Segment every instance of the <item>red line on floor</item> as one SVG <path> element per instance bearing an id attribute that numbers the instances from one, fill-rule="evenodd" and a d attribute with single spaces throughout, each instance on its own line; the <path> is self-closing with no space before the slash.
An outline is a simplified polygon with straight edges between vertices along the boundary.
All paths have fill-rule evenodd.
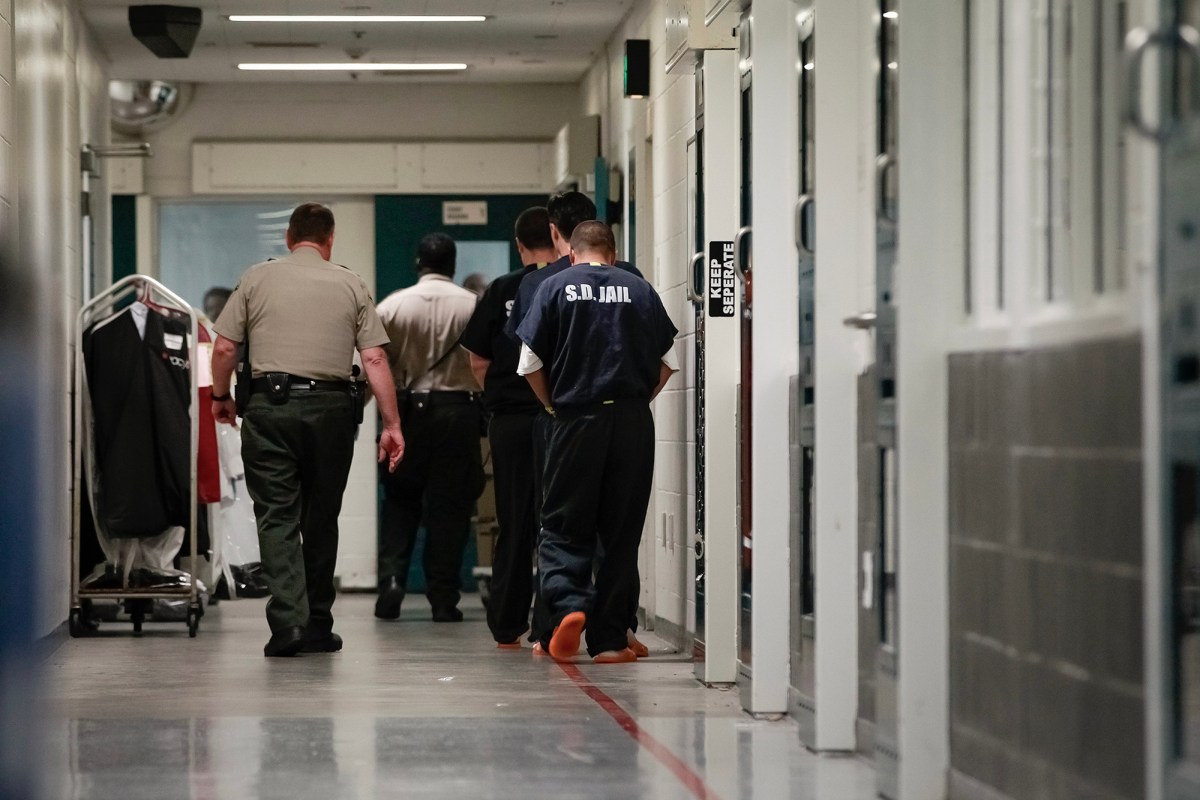
<path id="1" fill-rule="evenodd" d="M 721 800 L 718 796 L 691 767 L 639 725 L 636 720 L 613 699 L 589 680 L 574 663 L 558 662 L 564 673 L 574 681 L 576 685 L 606 712 L 636 741 L 675 775 L 697 800 Z"/>

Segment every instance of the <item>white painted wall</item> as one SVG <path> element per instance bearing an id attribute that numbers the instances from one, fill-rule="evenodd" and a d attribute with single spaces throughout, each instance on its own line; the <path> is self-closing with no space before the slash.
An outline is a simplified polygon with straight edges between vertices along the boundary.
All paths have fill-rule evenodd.
<path id="1" fill-rule="evenodd" d="M 643 574 L 642 606 L 686 634 L 678 644 L 689 643 L 695 626 L 694 582 L 694 466 L 690 435 L 690 409 L 694 401 L 694 320 L 684 283 L 691 252 L 688 221 L 687 141 L 695 134 L 693 73 L 687 69 L 666 75 L 664 46 L 666 3 L 662 0 L 646 0 L 634 8 L 580 84 L 580 113 L 602 115 L 601 150 L 611 166 L 628 176 L 628 154 L 631 148 L 651 151 L 638 165 L 639 175 L 649 175 L 649 196 L 641 196 L 638 217 L 639 239 L 646 235 L 653 244 L 653 262 L 642 259 L 637 265 L 658 290 L 674 323 L 681 330 L 676 345 L 682 368 L 654 403 L 656 425 L 655 484 L 643 540 L 643 565 L 653 565 L 653 574 Z M 649 101 L 623 98 L 623 43 L 626 38 L 651 40 L 651 92 Z"/>
<path id="2" fill-rule="evenodd" d="M 371 589 L 377 585 L 376 577 L 377 536 L 376 416 L 373 406 L 368 408 L 358 432 L 350 474 L 339 519 L 339 541 L 337 575 L 343 588 Z M 337 229 L 333 260 L 350 268 L 362 277 L 370 288 L 375 285 L 375 203 L 372 197 L 338 199 L 331 203 Z"/>
<path id="3" fill-rule="evenodd" d="M 966 232 L 965 192 L 966 166 L 964 158 L 946 158 L 946 153 L 961 153 L 965 135 L 963 9 L 931 0 L 907 3 L 899 30 L 899 174 L 898 242 L 896 275 L 897 327 L 897 471 L 903 483 L 898 506 L 899 549 L 898 650 L 897 707 L 899 752 L 899 795 L 902 800 L 937 800 L 945 796 L 949 754 L 949 637 L 948 426 L 947 333 L 961 315 L 962 284 L 952 276 L 961 271 Z"/>
<path id="4" fill-rule="evenodd" d="M 381 141 L 550 140 L 574 113 L 578 89 L 572 85 L 542 84 L 502 85 L 472 85 L 420 84 L 400 85 L 211 84 L 197 86 L 184 110 L 169 125 L 143 137 L 153 145 L 154 155 L 145 166 L 145 192 L 158 198 L 191 195 L 192 143 L 198 140 L 252 141 Z"/>
<path id="5" fill-rule="evenodd" d="M 70 481 L 70 412 L 69 396 L 74 316 L 81 298 L 80 147 L 83 142 L 101 144 L 108 141 L 107 81 L 103 57 L 82 23 L 77 7 L 69 0 L 7 0 L 0 5 L 0 149 L 0 231 L 6 252 L 14 252 L 22 269 L 32 276 L 35 293 L 37 362 L 47 367 L 32 377 L 31 396 L 45 399 L 30 406 L 43 460 L 36 467 L 41 488 L 38 534 L 41 553 L 36 573 L 40 582 L 39 597 L 31 598 L 30 607 L 37 616 L 36 633 L 46 635 L 67 617 L 69 583 Z M 108 195 L 102 180 L 93 184 L 93 202 L 98 209 L 96 243 L 99 276 L 111 275 L 109 265 Z"/>
<path id="6" fill-rule="evenodd" d="M 863 250 L 861 242 L 874 242 L 873 167 L 875 148 L 875 103 L 847 102 L 847 98 L 875 98 L 877 84 L 872 60 L 861 53 L 874 45 L 876 27 L 873 20 L 874 0 L 815 0 L 816 149 L 816 257 L 815 304 L 816 369 L 815 431 L 816 437 L 815 486 L 820 487 L 815 504 L 816 554 L 816 747 L 820 750 L 854 750 L 858 699 L 858 456 L 857 381 L 872 343 L 867 333 L 847 327 L 842 320 L 874 306 L 864 302 L 860 292 L 864 272 L 871 275 L 869 289 L 873 291 L 874 250 Z"/>
<path id="7" fill-rule="evenodd" d="M 785 433 L 790 422 L 789 378 L 799 372 L 798 322 L 798 263 L 793 230 L 793 211 L 798 193 L 798 147 L 797 40 L 796 8 L 790 3 L 777 2 L 754 6 L 752 17 L 753 98 L 752 103 L 752 193 L 753 221 L 751 281 L 754 319 L 752 397 L 752 442 L 753 600 L 752 615 L 753 681 L 742 705 L 755 713 L 773 713 L 786 711 L 789 670 L 790 589 L 791 563 L 788 498 L 793 490 Z"/>

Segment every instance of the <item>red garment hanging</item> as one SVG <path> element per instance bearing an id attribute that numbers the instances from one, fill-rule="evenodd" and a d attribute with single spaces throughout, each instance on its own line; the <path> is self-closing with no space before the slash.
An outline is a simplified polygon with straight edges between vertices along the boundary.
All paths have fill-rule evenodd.
<path id="1" fill-rule="evenodd" d="M 199 441 L 197 459 L 197 489 L 199 502 L 203 504 L 219 503 L 221 498 L 219 462 L 215 419 L 212 414 L 211 359 L 211 349 L 201 346 L 212 342 L 210 334 L 203 325 L 198 325 L 198 337 L 197 358 L 204 361 L 203 369 L 198 363 L 197 368 L 201 368 L 198 395 L 199 431 Z"/>

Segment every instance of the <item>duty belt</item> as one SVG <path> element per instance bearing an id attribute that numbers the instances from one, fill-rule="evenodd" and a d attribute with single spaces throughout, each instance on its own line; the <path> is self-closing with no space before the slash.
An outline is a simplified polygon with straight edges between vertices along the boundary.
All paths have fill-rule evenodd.
<path id="1" fill-rule="evenodd" d="M 288 385 L 290 390 L 329 391 L 349 392 L 350 388 L 350 381 L 315 380 L 296 376 L 288 376 Z M 272 387 L 269 378 L 254 378 L 251 384 L 254 392 L 269 392 Z"/>
<path id="2" fill-rule="evenodd" d="M 478 403 L 482 394 L 465 391 L 443 391 L 433 390 L 431 391 L 415 391 L 409 393 L 409 402 L 417 409 L 423 409 L 436 406 Z"/>

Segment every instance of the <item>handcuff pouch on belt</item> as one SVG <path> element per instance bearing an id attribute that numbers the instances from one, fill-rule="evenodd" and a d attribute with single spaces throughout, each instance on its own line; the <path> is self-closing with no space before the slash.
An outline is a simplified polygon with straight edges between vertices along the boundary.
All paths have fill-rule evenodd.
<path id="1" fill-rule="evenodd" d="M 290 388 L 292 377 L 289 373 L 283 372 L 267 372 L 265 376 L 267 383 L 268 400 L 273 405 L 283 405 L 288 402 L 290 394 Z"/>

